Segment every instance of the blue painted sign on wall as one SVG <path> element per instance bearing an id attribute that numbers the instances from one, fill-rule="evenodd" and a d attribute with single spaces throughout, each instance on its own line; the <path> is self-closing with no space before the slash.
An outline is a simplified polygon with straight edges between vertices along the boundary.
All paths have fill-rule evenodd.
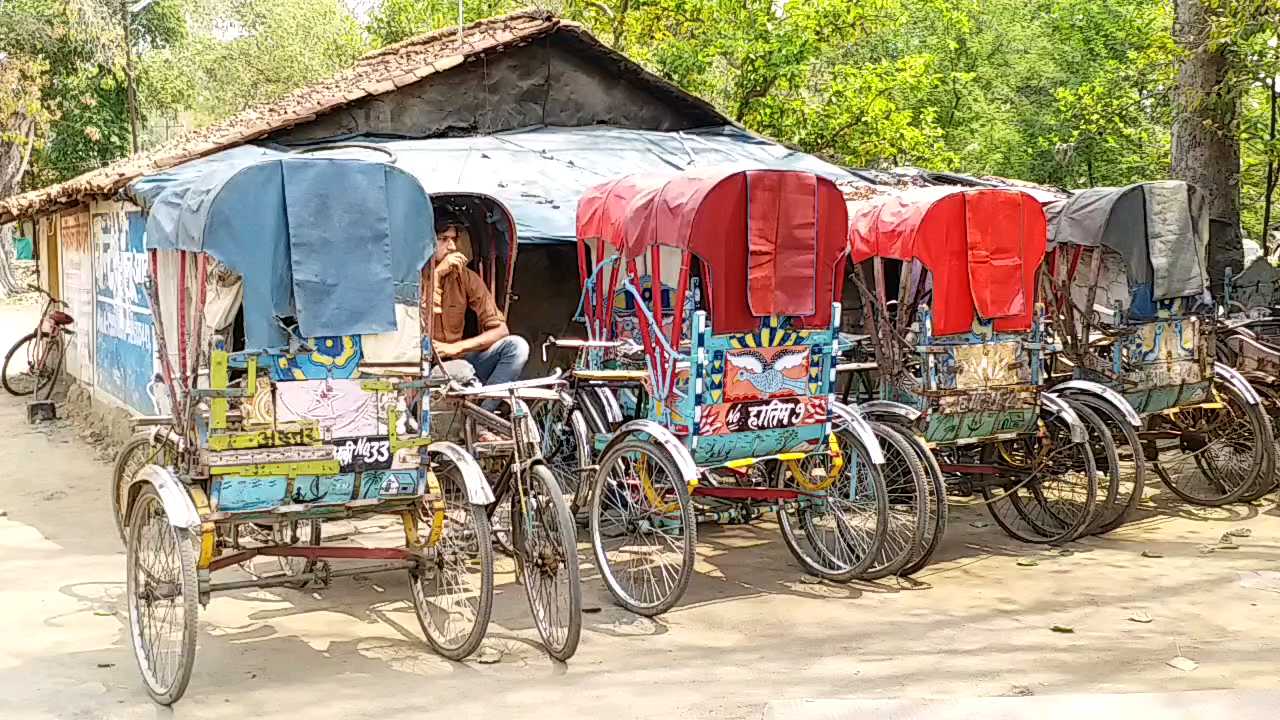
<path id="1" fill-rule="evenodd" d="M 148 261 L 143 246 L 144 219 L 140 213 L 118 210 L 93 214 L 91 230 L 96 258 L 95 306 L 96 318 L 95 359 L 97 366 L 97 384 L 100 389 L 142 414 L 159 414 L 153 398 L 156 358 L 154 346 L 154 324 L 147 294 Z"/>

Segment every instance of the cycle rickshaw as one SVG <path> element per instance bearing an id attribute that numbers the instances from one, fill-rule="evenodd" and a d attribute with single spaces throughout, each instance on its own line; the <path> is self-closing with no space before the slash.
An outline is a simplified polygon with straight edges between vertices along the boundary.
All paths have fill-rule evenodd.
<path id="1" fill-rule="evenodd" d="M 911 431 L 931 470 L 930 523 L 920 560 L 925 563 L 946 529 L 946 494 L 980 495 L 993 518 L 1010 535 L 1025 542 L 1047 543 L 1071 540 L 1092 527 L 1099 475 L 1090 441 L 1105 441 L 1106 430 L 1088 410 L 1045 390 L 1044 362 L 1046 346 L 1043 312 L 1036 295 L 1038 274 L 1045 250 L 1046 223 L 1039 203 L 1027 193 L 1012 190 L 924 187 L 850 201 L 849 239 L 854 267 L 851 282 L 859 308 L 862 338 L 854 347 L 853 371 L 872 375 L 858 383 L 872 392 L 858 399 L 866 416 Z"/>
<path id="2" fill-rule="evenodd" d="M 843 197 L 832 182 L 810 173 L 772 170 L 709 169 L 665 177 L 628 176 L 587 190 L 578 206 L 578 232 L 586 340 L 553 340 L 551 344 L 579 351 L 572 375 L 578 428 L 586 427 L 595 464 L 585 467 L 574 506 L 587 512 L 595 560 L 611 593 L 622 606 L 646 616 L 662 613 L 680 601 L 693 573 L 697 520 L 743 521 L 774 508 L 786 546 L 809 574 L 848 582 L 883 558 L 889 502 L 882 468 L 886 468 L 880 433 L 854 410 L 837 404 L 831 394 L 840 311 L 833 289 L 845 263 Z"/>
<path id="3" fill-rule="evenodd" d="M 430 201 L 417 180 L 388 162 L 285 155 L 214 170 L 150 197 L 146 245 L 150 260 L 149 292 L 168 417 L 150 418 L 150 462 L 125 475 L 116 492 L 127 540 L 127 596 L 130 637 L 147 690 L 158 703 L 172 704 L 184 693 L 194 664 L 197 610 L 216 592 L 253 587 L 298 587 L 339 577 L 390 571 L 406 572 L 413 605 L 429 644 L 443 656 L 459 660 L 475 650 L 488 627 L 494 569 L 485 507 L 495 498 L 479 467 L 461 447 L 429 437 L 420 307 L 420 273 L 434 250 Z M 210 269 L 215 263 L 240 276 L 243 334 L 210 336 L 205 327 Z M 323 522 L 375 515 L 396 517 L 404 528 L 399 548 L 326 542 Z M 219 572 L 261 556 L 279 558 L 279 572 L 227 580 L 214 579 Z"/>
<path id="4" fill-rule="evenodd" d="M 1270 489 L 1275 461 L 1272 428 L 1257 391 L 1239 372 L 1216 359 L 1217 312 L 1209 295 L 1205 257 L 1209 222 L 1199 190 L 1181 181 L 1159 181 L 1118 188 L 1091 188 L 1045 205 L 1051 219 L 1052 262 L 1046 276 L 1055 331 L 1061 347 L 1053 372 L 1075 378 L 1056 386 L 1074 397 L 1104 388 L 1112 403 L 1133 419 L 1142 418 L 1142 430 L 1124 440 L 1136 474 L 1131 495 L 1121 503 L 1132 508 L 1143 489 L 1145 468 L 1150 468 L 1172 492 L 1192 504 L 1217 505 L 1260 496 Z"/>

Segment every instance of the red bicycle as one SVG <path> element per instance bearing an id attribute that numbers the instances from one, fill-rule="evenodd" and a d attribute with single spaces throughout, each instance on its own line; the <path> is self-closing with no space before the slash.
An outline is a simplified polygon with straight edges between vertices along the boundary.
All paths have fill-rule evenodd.
<path id="1" fill-rule="evenodd" d="M 65 354 L 65 336 L 75 333 L 69 327 L 75 320 L 60 308 L 67 305 L 41 288 L 31 288 L 45 295 L 47 300 L 36 328 L 16 342 L 5 355 L 0 379 L 6 391 L 15 396 L 26 396 L 34 394 L 40 399 L 48 399 L 52 394 L 63 365 Z"/>

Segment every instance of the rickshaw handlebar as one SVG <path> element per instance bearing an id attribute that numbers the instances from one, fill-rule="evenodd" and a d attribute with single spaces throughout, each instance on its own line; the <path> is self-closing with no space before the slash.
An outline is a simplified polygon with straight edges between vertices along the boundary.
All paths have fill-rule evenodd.
<path id="1" fill-rule="evenodd" d="M 551 374 L 545 377 L 471 388 L 464 388 L 452 379 L 449 384 L 448 394 L 452 396 L 459 396 L 490 395 L 513 392 L 521 389 L 556 386 L 566 384 L 561 370 L 557 369 Z"/>

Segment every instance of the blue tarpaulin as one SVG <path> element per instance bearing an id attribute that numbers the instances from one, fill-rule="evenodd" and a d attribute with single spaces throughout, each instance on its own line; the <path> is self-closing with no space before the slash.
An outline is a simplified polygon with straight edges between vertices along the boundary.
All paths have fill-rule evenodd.
<path id="1" fill-rule="evenodd" d="M 431 204 L 416 178 L 387 163 L 350 159 L 263 153 L 242 147 L 178 169 L 167 183 L 148 178 L 134 184 L 133 195 L 148 213 L 145 242 L 147 249 L 201 251 L 242 275 L 245 298 L 245 334 L 249 348 L 282 346 L 288 339 L 278 318 L 294 317 L 303 337 L 385 333 L 396 329 L 395 302 L 418 305 L 420 273 L 435 247 Z"/>
<path id="2" fill-rule="evenodd" d="M 343 142 L 376 143 L 395 154 L 397 166 L 416 176 L 428 193 L 468 192 L 490 195 L 505 204 L 515 218 L 519 240 L 526 243 L 559 243 L 575 241 L 576 202 L 586 188 L 625 174 L 672 174 L 687 169 L 722 165 L 807 170 L 835 180 L 852 180 L 852 175 L 813 156 L 791 150 L 732 126 L 680 132 L 659 132 L 596 126 L 577 128 L 538 127 L 475 137 L 415 139 L 341 138 Z M 176 185 L 194 185 L 186 202 L 198 204 L 203 196 L 198 188 L 219 175 L 286 150 L 248 146 L 236 148 L 137 180 L 126 191 L 148 213 L 170 216 L 173 193 L 166 202 L 164 189 Z M 148 232 L 178 233 L 174 219 L 148 219 Z M 375 161 L 382 156 L 366 151 L 334 151 Z"/>

